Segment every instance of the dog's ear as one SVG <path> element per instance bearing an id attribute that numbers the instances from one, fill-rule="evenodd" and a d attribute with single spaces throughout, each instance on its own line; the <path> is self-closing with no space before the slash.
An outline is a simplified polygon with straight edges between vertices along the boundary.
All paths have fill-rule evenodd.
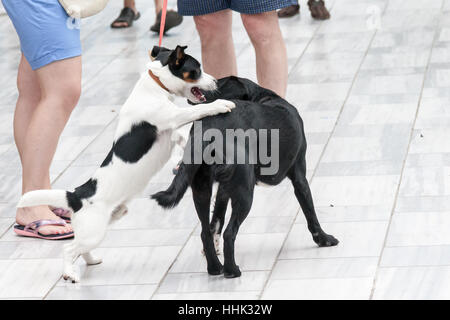
<path id="1" fill-rule="evenodd" d="M 177 60 L 179 60 L 183 59 L 185 55 L 184 50 L 188 47 L 186 46 L 181 46 L 177 45 L 176 49 L 175 49 Z"/>
<path id="2" fill-rule="evenodd" d="M 170 56 L 170 62 L 176 67 L 177 67 L 181 66 L 183 61 L 185 57 L 185 53 L 184 50 L 188 47 L 186 46 L 181 46 L 177 45 L 177 47 L 173 51 Z"/>

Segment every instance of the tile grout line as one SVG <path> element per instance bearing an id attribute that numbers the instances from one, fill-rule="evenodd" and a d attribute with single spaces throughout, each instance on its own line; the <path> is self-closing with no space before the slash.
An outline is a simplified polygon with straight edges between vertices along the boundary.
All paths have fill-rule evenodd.
<path id="1" fill-rule="evenodd" d="M 301 58 L 302 58 L 312 42 L 316 36 L 319 30 L 322 26 L 324 21 L 319 21 L 319 22 L 310 39 L 306 45 L 304 49 L 298 58 L 292 66 L 289 72 L 289 69 L 288 72 L 288 79 L 289 81 L 289 77 L 294 70 L 300 62 Z M 338 0 L 334 1 L 332 5 L 329 9 L 330 13 L 331 14 L 337 1 Z"/>
<path id="2" fill-rule="evenodd" d="M 391 210 L 391 214 L 389 220 L 385 236 L 377 265 L 377 269 L 374 277 L 371 291 L 370 295 L 369 300 L 373 300 L 375 292 L 380 269 L 381 269 L 381 262 L 386 245 L 392 223 L 392 220 L 394 215 L 401 186 L 403 179 L 404 172 L 410 149 L 412 140 L 414 135 L 414 130 L 421 104 L 427 76 L 430 66 L 432 54 L 438 37 L 438 33 L 439 25 L 435 25 L 434 32 L 433 41 L 430 48 L 429 53 L 427 66 L 424 72 L 422 86 L 417 104 L 414 120 L 411 126 L 409 140 L 401 171 L 396 192 L 395 193 L 394 202 Z M 442 10 L 445 2 L 443 0 L 441 7 L 440 16 L 442 16 Z M 438 22 L 440 24 L 440 18 Z"/>
<path id="3" fill-rule="evenodd" d="M 157 284 L 157 286 L 154 291 L 152 295 L 150 296 L 149 300 L 153 300 L 152 299 L 161 286 L 161 285 L 166 278 L 173 266 L 184 249 L 187 245 L 187 244 L 196 230 L 200 222 L 197 222 L 197 223 L 193 228 L 191 232 L 187 238 L 185 242 L 181 247 L 179 251 L 168 268 L 167 269 L 164 274 L 160 280 Z"/>
<path id="4" fill-rule="evenodd" d="M 70 162 L 53 180 L 51 183 L 52 185 L 63 175 L 82 154 L 97 140 L 118 117 L 118 114 L 113 117 L 94 138 L 87 144 L 85 148 L 83 148 L 77 156 L 72 160 Z"/>
<path id="5" fill-rule="evenodd" d="M 375 30 L 364 54 L 353 78 L 351 85 L 343 102 L 338 115 L 334 124 L 333 129 L 330 133 L 322 151 L 315 167 L 311 176 L 311 179 L 307 182 L 311 185 L 316 173 L 321 160 L 336 128 L 348 98 L 349 98 L 355 82 L 366 57 L 369 51 L 373 41 L 378 31 Z M 262 290 L 259 299 L 261 299 L 266 289 L 272 275 L 274 268 L 278 261 L 282 251 L 291 232 L 301 209 L 300 207 L 295 216 L 294 221 L 286 235 L 281 247 L 276 257 L 273 265 L 271 270 Z M 314 38 L 318 30 L 317 29 L 313 37 Z M 312 41 L 312 40 L 308 44 L 307 48 Z M 323 25 L 321 24 L 318 29 Z"/>
<path id="6" fill-rule="evenodd" d="M 322 25 L 322 23 L 320 23 L 315 30 L 313 34 L 302 52 L 298 58 L 292 66 L 289 72 L 289 65 L 288 68 L 288 83 L 289 81 L 289 77 L 291 74 L 295 69 L 300 62 L 301 58 L 302 58 L 317 34 L 318 31 Z M 330 8 L 330 11 L 332 11 L 332 8 Z"/>

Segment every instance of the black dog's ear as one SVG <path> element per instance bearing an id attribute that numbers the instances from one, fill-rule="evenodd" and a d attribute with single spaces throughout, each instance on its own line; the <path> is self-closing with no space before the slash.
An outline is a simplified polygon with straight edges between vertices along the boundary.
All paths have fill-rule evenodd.
<path id="1" fill-rule="evenodd" d="M 166 53 L 166 52 L 168 53 L 159 60 L 167 60 L 167 56 L 169 55 L 170 50 L 164 47 L 154 46 L 151 52 L 149 50 L 149 55 L 151 60 L 154 61 L 160 55 L 162 55 L 162 53 Z"/>
<path id="2" fill-rule="evenodd" d="M 177 45 L 176 49 L 175 49 L 177 60 L 181 60 L 185 55 L 184 50 L 188 47 L 186 46 L 181 46 Z"/>
<path id="3" fill-rule="evenodd" d="M 151 53 L 149 50 L 149 55 L 151 60 L 152 60 L 153 62 L 159 53 L 161 49 L 162 48 L 158 46 L 154 46 L 152 50 L 151 49 Z"/>
<path id="4" fill-rule="evenodd" d="M 170 62 L 177 67 L 181 66 L 183 61 L 185 57 L 185 53 L 184 50 L 188 47 L 186 46 L 181 46 L 177 45 L 177 47 L 173 51 L 170 56 Z"/>

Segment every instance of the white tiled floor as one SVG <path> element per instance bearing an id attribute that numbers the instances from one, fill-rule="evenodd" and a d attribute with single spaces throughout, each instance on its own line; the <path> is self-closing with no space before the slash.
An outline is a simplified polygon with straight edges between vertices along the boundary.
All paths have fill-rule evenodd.
<path id="1" fill-rule="evenodd" d="M 313 243 L 292 188 L 287 181 L 271 189 L 257 187 L 253 207 L 238 236 L 236 258 L 243 272 L 240 279 L 207 276 L 201 249 L 198 222 L 189 192 L 175 211 L 163 211 L 147 196 L 166 187 L 172 178 L 171 169 L 177 160 L 176 155 L 153 180 L 145 192 L 131 203 L 129 215 L 113 226 L 97 252 L 104 260 L 101 265 L 86 267 L 82 261 L 77 262 L 82 274 L 82 283 L 75 285 L 61 281 L 61 248 L 64 242 L 52 242 L 17 237 L 11 230 L 14 220 L 14 207 L 20 193 L 20 162 L 13 142 L 12 119 L 16 97 L 15 79 L 20 50 L 17 37 L 7 16 L 0 16 L 0 71 L 0 233 L 0 298 L 59 299 L 413 299 L 450 298 L 450 114 L 450 0 L 327 0 L 333 18 L 320 23 L 311 19 L 305 1 L 301 0 L 302 15 L 280 22 L 287 43 L 290 72 L 287 99 L 298 108 L 305 122 L 308 145 L 308 173 L 318 214 L 324 229 L 342 241 L 336 248 L 318 248 Z M 108 25 L 118 12 L 121 4 L 112 1 L 104 12 L 83 21 L 82 32 L 83 54 L 83 95 L 63 134 L 51 168 L 51 176 L 55 187 L 69 189 L 85 181 L 102 161 L 111 144 L 118 111 L 133 87 L 147 59 L 147 50 L 157 43 L 157 36 L 149 34 L 148 27 L 153 21 L 153 7 L 141 8 L 142 18 L 128 30 L 111 30 Z M 236 14 L 233 28 L 240 75 L 255 79 L 254 51 Z M 192 55 L 200 58 L 200 44 L 192 18 L 185 18 L 182 27 L 174 29 L 164 39 L 164 45 L 187 44 Z"/>

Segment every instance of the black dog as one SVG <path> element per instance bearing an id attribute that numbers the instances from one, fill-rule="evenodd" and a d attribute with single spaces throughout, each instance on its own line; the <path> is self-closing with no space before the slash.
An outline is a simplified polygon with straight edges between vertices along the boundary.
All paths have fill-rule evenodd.
<path id="1" fill-rule="evenodd" d="M 162 207 L 169 208 L 176 206 L 183 196 L 189 186 L 191 186 L 195 205 L 202 227 L 201 236 L 208 266 L 208 273 L 214 275 L 223 273 L 228 278 L 238 277 L 242 274 L 235 262 L 234 253 L 234 244 L 239 228 L 251 209 L 255 184 L 277 185 L 287 177 L 291 180 L 295 190 L 295 194 L 301 206 L 314 241 L 320 246 L 333 246 L 338 244 L 338 240 L 322 230 L 316 215 L 308 182 L 305 176 L 306 172 L 306 143 L 302 120 L 295 107 L 271 91 L 261 87 L 249 80 L 235 77 L 229 77 L 218 80 L 218 91 L 204 93 L 208 103 L 217 99 L 229 99 L 237 104 L 233 112 L 204 118 L 201 122 L 203 132 L 209 129 L 219 130 L 226 137 L 226 129 L 254 129 L 279 130 L 279 165 L 276 173 L 268 175 L 260 173 L 269 166 L 258 154 L 256 163 L 236 164 L 235 152 L 231 157 L 234 162 L 230 163 L 226 157 L 230 150 L 224 147 L 223 152 L 227 160 L 225 164 L 195 163 L 192 158 L 196 151 L 192 143 L 185 150 L 185 158 L 169 188 L 152 196 Z M 221 234 L 227 205 L 231 198 L 232 213 L 229 223 L 224 233 L 224 266 L 222 266 L 216 254 L 213 236 Z M 213 181 L 219 182 L 212 222 L 208 221 Z M 246 143 L 236 146 L 243 149 L 250 160 L 250 146 Z M 202 142 L 202 153 L 210 142 Z M 269 137 L 268 150 L 272 150 L 273 143 Z M 194 140 L 194 128 L 190 133 L 190 140 Z M 186 161 L 186 152 L 190 152 L 190 161 Z"/>

